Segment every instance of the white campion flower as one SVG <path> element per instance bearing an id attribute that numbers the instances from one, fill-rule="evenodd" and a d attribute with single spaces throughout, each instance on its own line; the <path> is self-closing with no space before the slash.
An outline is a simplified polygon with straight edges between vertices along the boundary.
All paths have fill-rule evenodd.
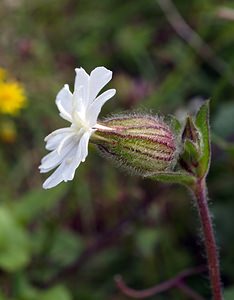
<path id="1" fill-rule="evenodd" d="M 80 68 L 75 69 L 76 75 L 74 89 L 74 94 L 71 93 L 67 84 L 61 89 L 56 98 L 56 104 L 59 110 L 61 117 L 71 123 L 70 127 L 62 128 L 54 131 L 45 138 L 46 145 L 46 149 L 52 151 L 43 158 L 39 167 L 41 173 L 45 173 L 57 168 L 49 178 L 43 183 L 43 188 L 48 189 L 53 187 L 64 181 L 68 181 L 74 179 L 75 171 L 82 161 L 84 162 L 88 154 L 88 143 L 91 136 L 98 128 L 105 128 L 97 123 L 97 119 L 102 107 L 106 101 L 115 95 L 116 91 L 115 89 L 110 89 L 97 96 L 102 89 L 112 78 L 112 72 L 104 67 L 96 67 L 89 76 L 84 69 Z"/>

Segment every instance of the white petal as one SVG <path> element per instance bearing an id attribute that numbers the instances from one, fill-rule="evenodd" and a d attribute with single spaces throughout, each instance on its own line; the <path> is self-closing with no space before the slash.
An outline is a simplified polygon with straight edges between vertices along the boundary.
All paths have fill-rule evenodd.
<path id="1" fill-rule="evenodd" d="M 62 175 L 65 182 L 73 179 L 75 174 L 75 170 L 77 169 L 81 162 L 81 149 L 78 145 L 77 149 L 73 149 L 76 151 L 72 153 L 72 155 L 67 158 L 65 164 L 66 162 L 66 166 L 63 170 L 63 174 Z"/>
<path id="2" fill-rule="evenodd" d="M 63 181 L 73 180 L 75 172 L 80 163 L 85 161 L 88 154 L 88 144 L 91 134 L 97 129 L 91 129 L 96 125 L 98 116 L 104 103 L 112 97 L 113 97 L 116 91 L 113 89 L 105 92 L 97 97 L 98 94 L 101 90 L 112 78 L 112 72 L 104 67 L 98 67 L 91 72 L 90 76 L 81 68 L 76 69 L 76 75 L 73 95 L 70 91 L 68 85 L 66 85 L 61 89 L 56 98 L 56 103 L 58 107 L 61 117 L 72 123 L 70 127 L 57 130 L 53 132 L 45 138 L 46 144 L 46 148 L 53 151 L 46 155 L 42 160 L 39 168 L 42 173 L 57 168 L 43 184 L 44 189 L 51 188 Z"/>
<path id="3" fill-rule="evenodd" d="M 68 181 L 73 179 L 75 174 L 75 170 L 77 169 L 81 162 L 84 162 L 88 154 L 88 144 L 90 136 L 92 133 L 92 131 L 88 131 L 83 134 L 79 142 L 79 144 L 75 152 L 71 153 L 72 154 L 68 156 L 66 160 L 66 166 L 63 170 L 63 175 L 64 181 Z"/>
<path id="4" fill-rule="evenodd" d="M 60 116 L 66 120 L 68 120 L 70 123 L 72 120 L 71 116 L 72 110 L 72 94 L 69 89 L 69 87 L 66 83 L 62 89 L 61 89 L 57 95 L 56 100 L 56 104 L 60 112 Z"/>
<path id="5" fill-rule="evenodd" d="M 77 141 L 75 140 L 73 136 L 70 137 L 70 138 L 65 141 L 65 143 L 62 148 L 60 154 L 59 154 L 57 150 L 55 150 L 46 155 L 41 161 L 41 165 L 39 167 L 41 173 L 43 173 L 47 172 L 52 169 L 58 166 L 71 150 L 77 145 Z"/>
<path id="6" fill-rule="evenodd" d="M 41 161 L 41 165 L 39 167 L 41 173 L 49 172 L 47 170 L 53 169 L 55 167 L 60 163 L 61 159 L 61 158 L 58 154 L 56 150 L 53 151 L 49 153 L 45 156 L 43 157 Z"/>
<path id="7" fill-rule="evenodd" d="M 84 115 L 86 110 L 89 103 L 87 99 L 85 98 L 87 93 L 87 89 L 86 91 L 82 85 L 79 89 L 75 90 L 73 95 L 72 110 L 72 117 L 74 120 L 74 114 L 75 112 L 79 112 L 82 115 Z"/>
<path id="8" fill-rule="evenodd" d="M 86 102 L 88 101 L 89 94 L 88 96 L 89 86 L 89 76 L 83 68 L 76 68 L 75 71 L 76 71 L 76 75 L 74 89 L 74 95 L 76 96 L 80 94 L 78 93 L 81 93 L 81 97 L 85 103 Z"/>
<path id="9" fill-rule="evenodd" d="M 92 131 L 84 133 L 84 134 L 81 138 L 79 143 L 80 144 L 75 147 L 73 147 L 63 160 L 61 164 L 49 178 L 44 182 L 43 187 L 43 188 L 48 189 L 53 187 L 59 184 L 60 182 L 64 181 L 68 181 L 73 179 L 75 174 L 75 171 L 81 162 L 82 161 L 84 161 L 87 156 L 88 152 L 88 144 L 90 136 L 92 133 Z"/>
<path id="10" fill-rule="evenodd" d="M 91 127 L 95 125 L 97 123 L 97 119 L 102 107 L 105 103 L 107 101 L 112 97 L 115 95 L 116 91 L 115 89 L 111 89 L 106 91 L 96 98 L 94 102 L 90 104 L 90 105 L 87 110 L 86 115 L 87 120 L 88 120 Z"/>
<path id="11" fill-rule="evenodd" d="M 75 169 L 79 166 L 79 164 L 73 165 L 74 161 L 75 160 L 70 158 L 74 158 L 78 149 L 80 149 L 78 146 L 78 144 L 74 144 L 74 148 L 73 146 L 63 159 L 60 165 L 48 179 L 44 182 L 43 187 L 43 188 L 48 189 L 53 187 L 59 184 L 60 182 L 65 181 L 72 180 L 74 176 Z M 71 167 L 72 165 L 72 169 Z"/>
<path id="12" fill-rule="evenodd" d="M 89 101 L 93 101 L 104 86 L 111 80 L 112 76 L 112 72 L 104 67 L 97 67 L 91 72 L 90 77 L 89 96 Z"/>
<path id="13" fill-rule="evenodd" d="M 56 130 L 52 132 L 44 138 L 44 142 L 45 140 L 46 142 L 51 138 L 57 135 L 57 134 L 68 133 L 73 129 L 70 127 L 64 127 L 66 128 L 61 128 Z"/>
<path id="14" fill-rule="evenodd" d="M 63 179 L 62 172 L 64 168 L 64 164 L 61 164 L 50 177 L 49 176 L 43 184 L 43 188 L 46 189 L 48 189 L 54 187 L 63 181 Z"/>
<path id="15" fill-rule="evenodd" d="M 84 162 L 88 154 L 88 145 L 90 137 L 94 131 L 94 130 L 86 132 L 85 132 L 80 140 L 79 146 L 81 149 L 81 161 Z"/>
<path id="16" fill-rule="evenodd" d="M 75 131 L 70 127 L 65 128 L 59 129 L 54 131 L 45 138 L 46 144 L 46 149 L 49 150 L 53 150 L 57 148 L 60 143 L 64 138 L 66 136 Z"/>
<path id="17" fill-rule="evenodd" d="M 61 155 L 62 150 L 63 150 L 66 145 L 66 144 L 69 139 L 73 139 L 73 141 L 78 138 L 77 132 L 76 134 L 73 130 L 73 132 L 65 136 L 64 137 L 61 141 L 56 149 L 58 154 Z M 75 137 L 76 135 L 76 139 Z"/>

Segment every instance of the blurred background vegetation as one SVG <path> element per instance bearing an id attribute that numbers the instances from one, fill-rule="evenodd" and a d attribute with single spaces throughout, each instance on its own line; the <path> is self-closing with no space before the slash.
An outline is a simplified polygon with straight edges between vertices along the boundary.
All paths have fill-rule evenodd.
<path id="1" fill-rule="evenodd" d="M 140 0 L 129 1 L 117 0 L 0 0 L 0 81 L 7 85 L 7 81 L 17 83 L 21 90 L 21 110 L 7 112 L 0 108 L 0 300 L 122 300 L 128 298 L 115 286 L 114 275 L 121 274 L 130 287 L 141 289 L 152 286 L 174 276 L 183 270 L 206 264 L 197 216 L 189 195 L 183 187 L 157 183 L 126 175 L 101 158 L 91 144 L 89 158 L 77 170 L 75 180 L 50 190 L 43 190 L 41 186 L 44 178 L 37 169 L 41 158 L 46 153 L 43 140 L 47 134 L 66 124 L 58 115 L 54 100 L 58 91 L 65 83 L 74 84 L 74 68 L 81 66 L 89 72 L 97 66 L 103 65 L 115 72 L 110 86 L 117 89 L 117 95 L 103 108 L 102 117 L 114 112 L 138 109 L 155 113 L 175 114 L 182 119 L 188 108 L 192 110 L 203 100 L 211 98 L 211 120 L 213 157 L 208 181 L 211 209 L 214 216 L 216 234 L 220 250 L 222 276 L 226 300 L 234 300 L 234 231 L 233 227 L 234 197 L 234 70 L 234 1 L 205 0 L 176 0 L 172 1 Z M 185 280 L 191 289 L 206 299 L 211 298 L 206 274 L 198 274 Z M 203 299 L 175 288 L 150 299 L 172 300 Z M 0 107 L 4 106 L 3 89 L 0 85 Z"/>

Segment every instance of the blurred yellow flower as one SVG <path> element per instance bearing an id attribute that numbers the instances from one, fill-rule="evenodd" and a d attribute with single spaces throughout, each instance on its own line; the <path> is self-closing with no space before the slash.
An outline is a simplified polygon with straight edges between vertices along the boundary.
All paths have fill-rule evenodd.
<path id="1" fill-rule="evenodd" d="M 0 123 L 0 138 L 3 142 L 8 143 L 14 143 L 16 139 L 17 134 L 15 126 L 13 122 L 9 120 L 5 121 Z"/>
<path id="2" fill-rule="evenodd" d="M 26 98 L 25 91 L 22 85 L 16 81 L 0 81 L 0 113 L 4 114 L 15 115 L 17 114 L 19 110 L 25 106 L 26 102 Z M 0 70 L 0 77 L 1 75 L 1 68 Z"/>

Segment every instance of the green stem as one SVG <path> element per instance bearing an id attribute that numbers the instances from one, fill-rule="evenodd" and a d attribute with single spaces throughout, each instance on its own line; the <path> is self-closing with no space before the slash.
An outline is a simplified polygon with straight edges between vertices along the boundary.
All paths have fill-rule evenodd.
<path id="1" fill-rule="evenodd" d="M 207 197 L 207 193 L 205 179 L 198 179 L 194 189 L 194 193 L 197 201 L 197 205 L 198 209 L 203 232 L 207 258 L 209 269 L 209 273 L 211 285 L 213 296 L 213 300 L 223 300 L 221 285 L 221 281 L 217 249 L 212 222 L 209 210 Z"/>

